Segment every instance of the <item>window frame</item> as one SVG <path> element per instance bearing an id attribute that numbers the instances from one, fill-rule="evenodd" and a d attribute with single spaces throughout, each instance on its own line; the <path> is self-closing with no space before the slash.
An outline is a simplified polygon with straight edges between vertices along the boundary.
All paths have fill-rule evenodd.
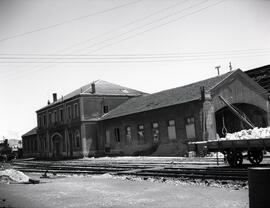
<path id="1" fill-rule="evenodd" d="M 104 114 L 109 112 L 109 106 L 108 105 L 104 105 L 103 108 L 103 112 Z"/>
<path id="2" fill-rule="evenodd" d="M 159 125 L 160 127 L 159 122 L 155 121 L 156 122 L 152 122 L 151 125 L 152 134 L 152 138 L 154 142 L 154 143 L 158 143 L 160 139 L 160 134 Z M 155 124 L 157 124 L 157 127 L 154 127 Z M 157 134 L 157 138 L 156 135 L 155 134 Z"/>
<path id="3" fill-rule="evenodd" d="M 145 125 L 143 124 L 138 124 L 137 127 L 137 131 L 138 139 L 139 143 L 140 143 L 145 140 Z"/>
<path id="4" fill-rule="evenodd" d="M 196 138 L 196 127 L 195 116 L 191 115 L 193 116 L 189 116 L 185 117 L 184 123 L 185 123 L 186 138 L 189 140 L 192 140 Z M 188 133 L 188 129 L 191 128 L 195 129 L 193 130 L 194 132 L 193 131 L 194 136 L 193 137 L 189 137 Z"/>
<path id="5" fill-rule="evenodd" d="M 59 122 L 63 122 L 64 118 L 63 113 L 63 108 L 60 108 L 59 111 Z"/>
<path id="6" fill-rule="evenodd" d="M 81 135 L 79 130 L 77 130 L 76 129 L 75 134 L 76 148 L 80 148 L 80 143 L 81 145 L 80 138 L 81 140 Z"/>
<path id="7" fill-rule="evenodd" d="M 126 125 L 125 128 L 125 135 L 126 139 L 128 142 L 128 143 L 132 141 L 132 129 L 130 125 Z"/>
<path id="8" fill-rule="evenodd" d="M 68 105 L 67 108 L 67 116 L 68 120 L 71 120 L 72 118 L 72 110 L 71 112 L 72 108 L 71 110 L 71 105 Z"/>
<path id="9" fill-rule="evenodd" d="M 171 119 L 167 121 L 168 138 L 170 140 L 175 140 L 177 139 L 176 130 L 176 123 L 174 119 Z M 173 138 L 170 132 L 173 131 L 173 133 L 174 137 Z M 173 120 L 173 124 L 172 122 Z"/>
<path id="10" fill-rule="evenodd" d="M 115 141 L 119 143 L 121 142 L 121 140 L 120 136 L 121 138 L 120 133 L 120 128 L 116 127 L 118 128 L 114 128 L 114 133 Z"/>

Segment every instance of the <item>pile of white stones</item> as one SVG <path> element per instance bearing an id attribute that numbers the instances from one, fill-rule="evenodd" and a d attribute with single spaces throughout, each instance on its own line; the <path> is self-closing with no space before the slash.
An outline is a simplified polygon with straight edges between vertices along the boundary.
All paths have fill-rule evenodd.
<path id="1" fill-rule="evenodd" d="M 269 127 L 263 128 L 257 128 L 257 127 L 253 129 L 244 130 L 238 131 L 240 132 L 231 133 L 227 133 L 225 138 L 220 138 L 220 140 L 239 140 L 255 139 L 266 138 L 270 138 L 270 125 Z"/>
<path id="2" fill-rule="evenodd" d="M 0 181 L 3 180 L 4 180 L 8 182 L 22 183 L 26 183 L 30 181 L 29 180 L 30 178 L 28 176 L 21 172 L 13 169 L 5 169 L 7 170 L 0 171 Z"/>

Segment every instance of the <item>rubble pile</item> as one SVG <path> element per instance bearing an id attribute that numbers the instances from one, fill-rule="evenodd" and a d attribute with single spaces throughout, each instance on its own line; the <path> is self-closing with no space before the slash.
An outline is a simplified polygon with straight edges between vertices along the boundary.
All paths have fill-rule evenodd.
<path id="1" fill-rule="evenodd" d="M 9 182 L 13 183 L 11 182 L 20 183 L 28 183 L 30 178 L 28 176 L 21 172 L 13 169 L 5 169 L 7 170 L 0 171 L 0 183 L 1 181 L 4 182 L 9 183 Z"/>
<path id="2" fill-rule="evenodd" d="M 266 138 L 270 138 L 270 127 L 262 128 L 257 128 L 257 127 L 253 129 L 244 130 L 238 131 L 240 132 L 231 133 L 227 133 L 226 137 L 224 138 L 219 139 L 221 140 L 242 140 L 253 139 Z"/>

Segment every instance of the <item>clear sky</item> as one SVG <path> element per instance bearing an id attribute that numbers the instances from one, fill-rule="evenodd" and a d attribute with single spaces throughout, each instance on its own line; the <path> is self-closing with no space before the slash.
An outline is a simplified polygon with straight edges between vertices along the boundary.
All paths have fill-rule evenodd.
<path id="1" fill-rule="evenodd" d="M 47 104 L 48 99 L 52 100 L 52 93 L 57 92 L 59 97 L 94 80 L 100 79 L 150 93 L 179 86 L 197 81 L 217 75 L 216 66 L 220 66 L 221 74 L 229 71 L 229 61 L 234 69 L 241 68 L 243 71 L 269 64 L 270 60 L 270 0 L 22 0 L 0 0 L 0 92 L 1 96 L 0 109 L 0 137 L 18 138 L 36 125 L 36 116 L 35 111 Z"/>

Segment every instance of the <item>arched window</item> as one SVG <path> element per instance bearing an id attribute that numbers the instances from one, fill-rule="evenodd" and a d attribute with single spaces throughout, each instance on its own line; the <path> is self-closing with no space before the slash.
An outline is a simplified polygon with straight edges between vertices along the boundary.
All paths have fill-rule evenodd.
<path id="1" fill-rule="evenodd" d="M 79 149 L 80 145 L 80 132 L 77 130 L 75 133 L 76 147 L 78 147 Z"/>

